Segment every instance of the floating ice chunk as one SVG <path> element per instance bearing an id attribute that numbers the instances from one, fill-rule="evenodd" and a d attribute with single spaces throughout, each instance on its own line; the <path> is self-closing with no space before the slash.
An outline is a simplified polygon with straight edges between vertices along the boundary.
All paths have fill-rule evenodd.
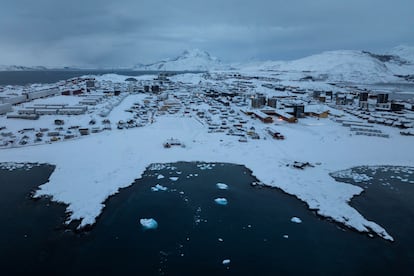
<path id="1" fill-rule="evenodd" d="M 214 201 L 217 203 L 215 204 L 222 205 L 227 205 L 228 203 L 227 199 L 225 198 L 216 198 Z"/>
<path id="2" fill-rule="evenodd" d="M 140 223 L 143 227 L 145 229 L 156 229 L 158 226 L 158 224 L 156 220 L 152 218 L 146 219 L 147 218 L 142 218 L 141 220 L 140 218 Z"/>
<path id="3" fill-rule="evenodd" d="M 224 190 L 228 189 L 228 185 L 223 183 L 217 183 L 216 185 L 218 189 L 220 189 Z"/>
<path id="4" fill-rule="evenodd" d="M 347 169 L 349 170 L 345 170 L 333 173 L 332 175 L 335 177 L 342 178 L 348 178 L 353 179 L 354 182 L 358 183 L 362 182 L 366 182 L 372 180 L 373 178 L 365 174 L 353 172 L 352 169 Z"/>
<path id="5" fill-rule="evenodd" d="M 231 260 L 230 262 L 230 259 L 226 259 L 222 261 L 223 266 L 224 265 L 226 265 L 230 264 Z"/>
<path id="6" fill-rule="evenodd" d="M 156 186 L 152 187 L 151 186 L 151 190 L 155 192 L 158 191 L 166 191 L 168 188 L 158 184 Z"/>
<path id="7" fill-rule="evenodd" d="M 176 181 L 180 178 L 176 177 L 170 177 L 168 178 L 172 181 Z"/>
<path id="8" fill-rule="evenodd" d="M 302 220 L 300 218 L 296 217 L 292 217 L 291 220 L 291 222 L 298 223 L 302 223 Z"/>
<path id="9" fill-rule="evenodd" d="M 164 177 L 164 175 L 160 174 L 157 176 L 157 179 L 163 179 Z"/>

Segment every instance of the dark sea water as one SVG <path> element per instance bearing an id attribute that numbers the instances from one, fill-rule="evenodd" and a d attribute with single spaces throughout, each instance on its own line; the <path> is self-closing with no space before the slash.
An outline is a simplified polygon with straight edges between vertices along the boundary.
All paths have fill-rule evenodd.
<path id="1" fill-rule="evenodd" d="M 121 70 L 39 70 L 37 71 L 0 71 L 0 85 L 23 85 L 37 83 L 43 84 L 46 83 L 53 83 L 57 82 L 61 80 L 66 80 L 71 78 L 78 77 L 86 75 L 97 75 L 110 74 L 110 73 L 123 75 L 130 76 L 139 76 L 144 75 L 157 74 L 161 71 L 145 71 Z M 171 73 L 200 73 L 198 72 L 168 72 Z M 166 71 L 162 71 L 164 73 Z"/>
<path id="2" fill-rule="evenodd" d="M 318 216 L 306 208 L 305 204 L 277 189 L 250 185 L 255 179 L 245 167 L 229 164 L 176 163 L 153 165 L 132 185 L 106 201 L 106 207 L 93 228 L 86 232 L 76 232 L 62 226 L 65 216 L 65 206 L 52 203 L 47 199 L 33 200 L 29 194 L 41 183 L 45 183 L 54 168 L 48 165 L 35 166 L 29 169 L 0 170 L 0 219 L 4 222 L 0 231 L 0 274 L 5 275 L 27 274 L 58 275 L 90 274 L 95 275 L 325 275 L 412 275 L 414 239 L 410 235 L 414 229 L 413 174 L 406 171 L 385 171 L 360 168 L 363 174 L 374 177 L 368 181 L 355 183 L 367 189 L 362 195 L 353 199 L 351 204 L 365 216 L 384 226 L 395 239 L 394 243 L 352 231 Z M 154 218 L 158 223 L 158 229 L 145 230 L 140 223 L 140 218 Z M 227 198 L 228 205 L 215 204 L 215 198 Z M 221 190 L 216 187 L 217 182 L 228 184 L 228 190 Z M 166 187 L 167 191 L 151 191 L 156 184 Z M 299 217 L 303 223 L 291 223 L 291 217 Z M 349 182 L 353 180 L 338 177 L 338 180 Z M 229 258 L 230 264 L 224 265 L 222 261 Z M 158 180 L 158 173 L 165 177 Z M 169 177 L 179 177 L 176 181 Z"/>

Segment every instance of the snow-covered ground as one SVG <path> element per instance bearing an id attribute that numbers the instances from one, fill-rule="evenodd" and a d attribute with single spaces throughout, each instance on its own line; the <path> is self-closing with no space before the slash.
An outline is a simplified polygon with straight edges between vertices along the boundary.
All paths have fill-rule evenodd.
<path id="1" fill-rule="evenodd" d="M 276 140 L 265 134 L 268 125 L 244 115 L 234 115 L 241 116 L 263 137 L 259 140 L 249 139 L 247 143 L 241 143 L 237 136 L 227 135 L 223 132 L 209 132 L 208 124 L 189 111 L 187 115 L 181 112 L 174 114 L 166 113 L 155 118 L 155 122 L 139 128 L 106 131 L 83 137 L 79 139 L 28 147 L 2 149 L 0 153 L 0 162 L 36 162 L 54 164 L 56 168 L 49 180 L 36 192 L 36 196 L 51 196 L 53 200 L 67 204 L 67 210 L 70 215 L 67 221 L 80 220 L 79 228 L 93 224 L 103 209 L 105 200 L 110 196 L 117 193 L 120 188 L 131 185 L 136 178 L 140 177 L 149 165 L 155 163 L 173 163 L 179 161 L 224 162 L 244 165 L 250 169 L 260 182 L 279 188 L 305 202 L 313 210 L 322 216 L 330 218 L 351 228 L 364 232 L 374 232 L 385 239 L 392 240 L 391 235 L 378 224 L 365 218 L 356 210 L 349 205 L 351 198 L 363 192 L 362 188 L 348 184 L 336 182 L 329 174 L 362 165 L 390 165 L 409 166 L 414 164 L 414 157 L 409 149 L 413 146 L 412 137 L 401 136 L 398 129 L 384 126 L 377 126 L 389 135 L 389 139 L 379 137 L 359 136 L 352 135 L 349 129 L 331 119 L 303 118 L 296 125 L 278 121 L 273 126 L 288 139 Z M 136 102 L 142 102 L 145 98 L 146 94 L 134 94 L 126 97 L 119 105 L 114 108 L 108 117 L 112 121 L 123 120 L 132 115 L 124 111 Z M 181 81 L 196 85 L 204 80 L 200 75 L 189 74 L 173 77 L 172 81 Z M 186 107 L 190 110 L 206 110 L 213 107 L 206 100 L 199 104 L 193 103 Z M 172 136 L 186 146 L 164 148 L 163 143 Z M 296 161 L 307 162 L 313 165 L 301 170 L 291 165 Z M 123 81 L 126 77 L 111 75 L 106 77 L 113 81 Z M 175 92 L 184 99 L 191 97 L 189 92 Z M 262 89 L 261 82 L 254 80 L 251 85 Z M 51 122 L 45 120 L 46 116 L 37 121 L 50 126 Z M 179 176 L 171 176 L 170 181 L 179 181 Z M 61 101 L 59 97 L 43 101 Z M 222 80 L 215 85 L 226 85 L 226 81 Z M 343 114 L 351 119 L 356 119 L 350 115 Z M 211 115 L 214 120 L 220 115 Z M 263 88 L 264 93 L 272 93 Z"/>
<path id="2" fill-rule="evenodd" d="M 144 128 L 100 133 L 83 139 L 33 147 L 1 150 L 0 162 L 38 162 L 55 164 L 56 168 L 48 182 L 41 186 L 36 196 L 49 195 L 56 201 L 68 204 L 69 220 L 81 219 L 80 227 L 93 223 L 104 207 L 103 203 L 107 197 L 117 192 L 119 188 L 131 185 L 151 163 L 186 161 L 227 162 L 246 165 L 261 182 L 278 187 L 290 194 L 295 195 L 323 216 L 329 217 L 359 231 L 373 231 L 387 239 L 393 239 L 380 225 L 366 219 L 348 204 L 352 197 L 363 191 L 359 187 L 334 181 L 328 173 L 359 165 L 412 165 L 414 160 L 410 151 L 404 150 L 412 147 L 412 138 L 394 135 L 392 139 L 356 136 L 350 136 L 347 129 L 329 120 L 306 119 L 306 123 L 279 126 L 281 130 L 290 138 L 284 141 L 262 140 L 256 142 L 240 143 L 233 138 L 220 133 L 206 135 L 206 128 L 194 119 L 171 116 L 159 117 L 157 122 Z M 172 136 L 185 142 L 186 147 L 165 149 L 162 145 L 164 140 Z M 322 164 L 303 170 L 298 170 L 287 165 L 295 160 L 300 160 Z"/>

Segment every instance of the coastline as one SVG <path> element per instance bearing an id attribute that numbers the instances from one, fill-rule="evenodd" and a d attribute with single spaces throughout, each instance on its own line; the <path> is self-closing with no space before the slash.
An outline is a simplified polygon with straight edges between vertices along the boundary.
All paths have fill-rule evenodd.
<path id="1" fill-rule="evenodd" d="M 392 240 L 391 236 L 379 225 L 366 219 L 348 204 L 352 197 L 361 193 L 362 189 L 356 186 L 335 182 L 329 173 L 360 165 L 392 165 L 407 166 L 414 161 L 407 151 L 397 153 L 390 145 L 397 142 L 392 139 L 357 137 L 325 137 L 321 144 L 320 137 L 309 136 L 314 144 L 312 149 L 292 139 L 284 141 L 282 146 L 270 140 L 264 140 L 242 144 L 221 134 L 203 135 L 206 131 L 196 119 L 164 116 L 158 118 L 156 123 L 144 128 L 101 133 L 74 141 L 70 141 L 27 148 L 3 149 L 0 158 L 0 162 L 42 162 L 56 165 L 56 169 L 47 183 L 43 184 L 37 192 L 36 196 L 49 195 L 55 201 L 68 204 L 67 212 L 71 214 L 67 223 L 76 220 L 81 220 L 79 228 L 92 224 L 103 209 L 105 199 L 118 192 L 119 188 L 130 186 L 136 178 L 140 176 L 151 163 L 173 163 L 179 161 L 222 162 L 243 165 L 250 169 L 256 178 L 270 186 L 275 186 L 305 202 L 311 210 L 361 232 L 373 231 L 385 239 Z M 285 166 L 299 155 L 300 159 L 314 163 L 321 162 L 321 165 L 300 171 Z M 179 138 L 185 142 L 186 148 L 163 149 L 162 144 L 164 139 L 171 136 Z M 362 154 L 356 151 L 348 152 L 347 147 L 337 148 L 337 141 L 353 146 L 363 143 Z M 286 125 L 284 132 L 304 132 L 299 124 L 294 126 Z M 396 137 L 400 147 L 410 144 L 410 138 Z M 313 149 L 320 148 L 322 143 L 326 149 L 315 159 Z M 337 131 L 347 132 L 345 129 L 327 120 L 331 127 L 335 127 Z M 378 146 L 385 148 L 383 152 L 371 151 Z M 348 158 L 338 160 L 335 155 L 342 155 Z M 355 164 L 355 160 L 359 160 L 360 164 Z"/>

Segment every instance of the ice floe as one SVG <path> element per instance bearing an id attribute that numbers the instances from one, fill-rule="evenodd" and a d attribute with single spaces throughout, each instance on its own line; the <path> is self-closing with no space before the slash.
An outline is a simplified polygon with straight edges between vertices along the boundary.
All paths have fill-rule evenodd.
<path id="1" fill-rule="evenodd" d="M 298 223 L 302 223 L 302 220 L 300 218 L 296 217 L 292 217 L 291 220 L 291 222 Z"/>
<path id="2" fill-rule="evenodd" d="M 217 198 L 214 200 L 216 204 L 221 205 L 227 205 L 228 203 L 227 199 L 225 198 Z"/>
<path id="3" fill-rule="evenodd" d="M 355 172 L 351 169 L 347 169 L 349 170 L 345 170 L 333 173 L 332 176 L 338 178 L 347 179 L 351 179 L 355 182 L 357 183 L 364 182 L 371 180 L 373 178 L 365 174 Z"/>
<path id="4" fill-rule="evenodd" d="M 154 229 L 158 228 L 158 224 L 156 220 L 152 218 L 143 218 L 141 219 L 140 220 L 140 224 L 141 224 L 143 228 L 147 230 Z"/>
<path id="5" fill-rule="evenodd" d="M 164 186 L 158 184 L 153 187 L 151 187 L 151 190 L 155 192 L 160 191 L 166 191 L 168 188 Z"/>
<path id="6" fill-rule="evenodd" d="M 223 266 L 224 265 L 226 265 L 230 264 L 231 260 L 230 259 L 226 259 L 222 261 Z"/>
<path id="7" fill-rule="evenodd" d="M 229 189 L 228 188 L 228 185 L 223 183 L 217 183 L 216 185 L 218 189 L 225 190 Z"/>

